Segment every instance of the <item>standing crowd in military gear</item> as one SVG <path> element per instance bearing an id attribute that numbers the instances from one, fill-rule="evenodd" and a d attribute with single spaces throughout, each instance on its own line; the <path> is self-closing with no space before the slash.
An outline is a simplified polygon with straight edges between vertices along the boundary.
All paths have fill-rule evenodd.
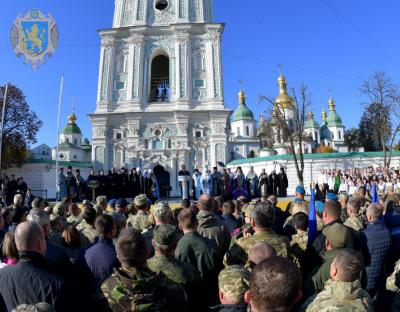
<path id="1" fill-rule="evenodd" d="M 400 307 L 400 195 L 394 192 L 379 198 L 380 202 L 371 202 L 372 194 L 361 187 L 355 194 L 327 192 L 315 202 L 315 220 L 309 218 L 310 211 L 304 186 L 297 186 L 294 200 L 283 210 L 276 195 L 267 192 L 262 195 L 243 187 L 247 177 L 238 169 L 231 191 L 240 186 L 243 195 L 235 199 L 225 198 L 226 192 L 216 196 L 205 193 L 197 193 L 197 201 L 183 200 L 180 208 L 173 210 L 166 201 L 156 201 L 144 193 L 138 193 L 131 201 L 123 197 L 111 198 L 102 194 L 91 200 L 86 199 L 77 204 L 74 192 L 51 206 L 38 196 L 27 207 L 21 199 L 21 194 L 15 194 L 12 206 L 3 208 L 0 215 L 0 311 L 83 311 L 238 311 L 398 311 Z M 259 182 L 266 177 L 250 171 L 250 178 Z M 219 178 L 227 185 L 229 172 L 225 169 Z M 308 233 L 312 222 L 316 222 L 317 234 Z M 210 176 L 210 189 L 215 191 L 215 180 Z"/>

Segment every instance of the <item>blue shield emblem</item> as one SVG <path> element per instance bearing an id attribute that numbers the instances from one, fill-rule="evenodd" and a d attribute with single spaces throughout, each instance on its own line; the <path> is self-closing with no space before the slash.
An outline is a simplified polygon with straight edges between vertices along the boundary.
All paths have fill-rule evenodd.
<path id="1" fill-rule="evenodd" d="M 32 63 L 32 68 L 36 69 L 40 63 L 44 64 L 46 55 L 51 56 L 53 55 L 58 44 L 58 29 L 51 15 L 45 16 L 37 9 L 33 9 L 23 17 L 20 15 L 14 22 L 11 34 L 11 41 L 17 56 L 25 55 L 25 63 Z"/>

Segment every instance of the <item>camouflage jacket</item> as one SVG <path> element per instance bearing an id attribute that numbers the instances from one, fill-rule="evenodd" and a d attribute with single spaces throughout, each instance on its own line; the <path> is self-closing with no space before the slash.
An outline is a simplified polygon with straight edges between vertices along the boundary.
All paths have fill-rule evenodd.
<path id="1" fill-rule="evenodd" d="M 74 225 L 75 227 L 79 224 L 81 223 L 82 219 L 80 216 L 69 216 L 67 219 L 67 223 Z"/>
<path id="2" fill-rule="evenodd" d="M 253 247 L 259 243 L 265 242 L 271 245 L 276 251 L 278 256 L 286 257 L 290 257 L 289 246 L 290 246 L 289 241 L 285 236 L 275 234 L 272 230 L 269 232 L 257 232 L 252 235 L 253 236 L 240 238 L 236 243 L 239 246 L 245 251 L 247 255 Z"/>
<path id="3" fill-rule="evenodd" d="M 127 218 L 126 225 L 127 227 L 131 227 L 140 231 L 142 231 L 147 228 L 151 227 L 151 223 L 149 219 L 149 215 L 145 212 L 141 211 L 137 211 L 139 212 L 135 215 L 129 215 L 128 220 Z"/>
<path id="4" fill-rule="evenodd" d="M 85 227 L 84 228 L 81 232 L 82 236 L 82 242 L 84 246 L 95 243 L 97 238 L 99 235 L 95 228 L 91 225 L 86 223 Z"/>
<path id="5" fill-rule="evenodd" d="M 361 312 L 366 312 L 373 311 L 372 301 L 367 291 L 361 288 L 361 284 L 359 280 L 352 282 L 346 282 L 329 280 L 325 283 L 324 290 L 319 293 L 319 294 L 308 299 L 301 308 L 300 311 L 315 312 L 329 312 L 337 311 L 350 312 L 354 311 Z"/>
<path id="6" fill-rule="evenodd" d="M 185 291 L 181 286 L 167 279 L 163 273 L 157 274 L 146 268 L 121 268 L 114 269 L 114 273 L 101 286 L 104 304 L 102 311 L 115 312 L 140 312 L 144 311 L 149 312 L 159 312 L 163 311 L 168 312 L 174 312 L 187 311 L 187 300 Z"/>
<path id="7" fill-rule="evenodd" d="M 348 218 L 346 220 L 343 224 L 355 230 L 356 231 L 361 231 L 363 230 L 365 225 L 364 220 L 361 215 L 356 215 L 358 216 L 351 216 Z"/>
<path id="8" fill-rule="evenodd" d="M 394 272 L 387 278 L 386 285 L 386 289 L 393 292 L 398 293 L 400 292 L 399 285 L 400 287 L 400 260 L 398 260 L 395 265 Z"/>
<path id="9" fill-rule="evenodd" d="M 299 234 L 292 235 L 292 239 L 290 243 L 291 247 L 297 244 L 299 248 L 303 251 L 305 251 L 307 247 L 308 241 L 308 233 L 306 232 L 300 232 L 302 233 L 297 233 Z"/>

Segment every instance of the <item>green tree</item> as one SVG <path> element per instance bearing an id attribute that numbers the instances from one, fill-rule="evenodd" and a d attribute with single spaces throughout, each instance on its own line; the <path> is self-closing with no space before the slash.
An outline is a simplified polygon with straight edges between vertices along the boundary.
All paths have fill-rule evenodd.
<path id="1" fill-rule="evenodd" d="M 36 136 L 42 125 L 42 121 L 37 116 L 35 112 L 31 111 L 23 93 L 20 89 L 13 85 L 9 84 L 6 104 L 5 109 L 5 116 L 4 121 L 2 159 L 2 168 L 8 168 L 14 166 L 21 167 L 28 153 L 29 146 L 37 142 Z M 5 87 L 0 87 L 0 108 L 2 109 L 5 90 Z"/>
<path id="2" fill-rule="evenodd" d="M 353 152 L 357 151 L 360 146 L 362 145 L 360 141 L 360 129 L 356 128 L 351 128 L 347 130 L 346 129 L 344 136 L 344 140 L 349 152 Z"/>

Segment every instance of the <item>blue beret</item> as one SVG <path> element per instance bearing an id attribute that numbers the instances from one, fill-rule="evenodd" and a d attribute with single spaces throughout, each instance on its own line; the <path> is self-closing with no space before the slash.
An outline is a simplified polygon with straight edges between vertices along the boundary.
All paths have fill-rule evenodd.
<path id="1" fill-rule="evenodd" d="M 116 199 L 111 199 L 108 203 L 109 206 L 114 207 L 115 207 L 116 203 Z"/>
<path id="2" fill-rule="evenodd" d="M 336 194 L 329 192 L 326 194 L 326 199 L 331 200 L 338 200 L 338 196 Z"/>
<path id="3" fill-rule="evenodd" d="M 316 201 L 315 204 L 316 211 L 320 214 L 322 214 L 324 210 L 325 206 L 325 204 L 321 201 Z"/>
<path id="4" fill-rule="evenodd" d="M 299 185 L 298 187 L 297 185 L 295 192 L 300 194 L 305 195 L 305 190 L 303 186 Z"/>
<path id="5" fill-rule="evenodd" d="M 294 203 L 301 203 L 305 201 L 299 198 L 295 198 L 294 201 Z"/>

